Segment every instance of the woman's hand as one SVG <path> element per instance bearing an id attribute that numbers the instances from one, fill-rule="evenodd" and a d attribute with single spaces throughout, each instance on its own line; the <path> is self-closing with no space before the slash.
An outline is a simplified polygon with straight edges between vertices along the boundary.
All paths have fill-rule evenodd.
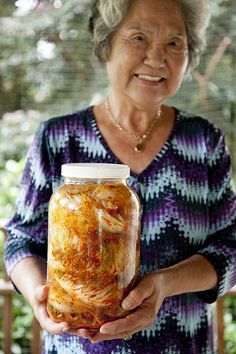
<path id="1" fill-rule="evenodd" d="M 49 316 L 46 306 L 48 294 L 48 287 L 47 285 L 37 286 L 34 296 L 34 299 L 32 305 L 32 306 L 35 316 L 39 322 L 40 325 L 43 330 L 45 330 L 51 334 L 57 335 L 63 333 L 67 332 L 69 330 L 69 326 L 66 322 L 58 323 L 54 322 Z"/>
<path id="2" fill-rule="evenodd" d="M 83 337 L 88 338 L 94 343 L 96 343 L 100 341 L 116 339 L 123 339 L 135 333 L 146 329 L 152 325 L 165 297 L 164 292 L 164 285 L 162 279 L 162 275 L 157 272 L 153 272 L 144 276 L 137 285 L 124 300 L 122 304 L 122 307 L 127 310 L 135 310 L 125 317 L 105 324 L 101 327 L 99 332 L 95 334 L 91 334 L 88 330 L 83 329 L 81 330 L 77 330 L 77 334 Z"/>
<path id="3" fill-rule="evenodd" d="M 214 289 L 217 285 L 217 275 L 214 268 L 205 257 L 199 255 L 195 255 L 174 265 L 145 275 L 136 286 L 123 301 L 122 306 L 128 310 L 136 309 L 124 318 L 111 322 L 107 323 L 102 326 L 97 334 L 93 335 L 86 330 L 77 330 L 80 336 L 86 337 L 95 343 L 99 341 L 115 339 L 124 339 L 135 333 L 145 329 L 152 325 L 161 305 L 166 297 L 178 295 L 185 293 L 203 291 L 210 289 Z"/>
<path id="4" fill-rule="evenodd" d="M 46 279 L 47 269 L 47 265 L 45 261 L 39 258 L 35 257 L 26 257 L 17 263 L 12 272 L 11 277 L 13 282 L 17 288 L 26 299 L 29 303 L 33 309 L 35 316 L 39 322 L 42 329 L 52 334 L 60 334 L 69 331 L 69 327 L 66 322 L 58 323 L 55 322 L 49 317 L 46 306 L 49 288 L 45 285 Z"/>
<path id="5" fill-rule="evenodd" d="M 39 322 L 42 329 L 54 335 L 58 335 L 63 333 L 67 333 L 79 336 L 83 336 L 85 338 L 89 338 L 94 335 L 95 331 L 90 331 L 86 329 L 82 329 L 70 328 L 69 324 L 66 322 L 57 323 L 51 319 L 47 311 L 47 300 L 49 287 L 46 285 L 41 285 L 36 288 L 35 294 L 32 306 L 35 316 Z"/>

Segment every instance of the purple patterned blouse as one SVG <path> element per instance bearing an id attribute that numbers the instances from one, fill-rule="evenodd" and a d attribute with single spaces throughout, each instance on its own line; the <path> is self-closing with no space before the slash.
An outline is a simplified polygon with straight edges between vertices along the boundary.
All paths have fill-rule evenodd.
<path id="1" fill-rule="evenodd" d="M 44 332 L 43 353 L 54 354 L 176 354 L 216 354 L 211 309 L 209 305 L 231 288 L 236 282 L 236 198 L 231 175 L 230 160 L 222 132 L 206 120 L 176 109 L 176 118 L 173 130 L 161 150 L 146 169 L 140 174 L 131 173 L 128 183 L 139 195 L 142 207 L 141 260 L 141 275 L 175 264 L 195 254 L 203 255 L 215 267 L 219 280 L 217 288 L 209 291 L 185 294 L 166 298 L 152 326 L 146 330 L 135 334 L 130 341 L 118 340 L 106 341 L 91 345 L 89 340 L 66 334 L 54 336 Z M 99 130 L 91 107 L 73 114 L 55 118 L 41 124 L 37 132 L 33 143 L 28 153 L 15 214 L 7 226 L 8 236 L 5 246 L 5 262 L 9 275 L 17 263 L 24 257 L 33 256 L 47 259 L 47 223 L 48 201 L 53 191 L 61 183 L 60 168 L 63 163 L 76 162 L 121 163 L 108 146 Z"/>

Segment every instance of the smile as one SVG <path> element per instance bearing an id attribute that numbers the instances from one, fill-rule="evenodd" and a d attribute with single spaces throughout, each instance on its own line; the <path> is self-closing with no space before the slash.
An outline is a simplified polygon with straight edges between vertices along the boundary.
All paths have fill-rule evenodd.
<path id="1" fill-rule="evenodd" d="M 156 83 L 161 81 L 162 80 L 164 79 L 161 77 L 156 77 L 147 75 L 135 74 L 136 75 L 133 75 L 139 79 L 151 82 L 155 82 Z"/>

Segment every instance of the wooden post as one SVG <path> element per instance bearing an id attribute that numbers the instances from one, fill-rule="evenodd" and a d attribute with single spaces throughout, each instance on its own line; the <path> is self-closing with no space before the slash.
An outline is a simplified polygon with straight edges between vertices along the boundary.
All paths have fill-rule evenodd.
<path id="1" fill-rule="evenodd" d="M 3 264 L 1 265 L 3 272 L 3 279 L 0 279 L 0 292 L 4 297 L 3 320 L 3 329 L 4 337 L 3 344 L 4 354 L 12 354 L 11 345 L 12 347 L 12 319 L 13 321 L 12 314 L 12 297 L 14 293 L 14 289 L 12 284 L 6 272 L 5 268 Z M 35 317 L 34 318 L 32 324 L 32 334 L 31 349 L 31 353 L 36 354 L 41 354 L 41 329 L 39 324 Z M 6 233 L 3 222 L 0 226 L 0 233 L 1 231 L 6 238 Z"/>
<path id="2" fill-rule="evenodd" d="M 218 354 L 225 354 L 224 349 L 224 297 L 223 297 L 219 299 L 218 300 L 216 304 L 217 323 L 217 330 L 218 348 Z"/>
<path id="3" fill-rule="evenodd" d="M 1 293 L 4 297 L 3 308 L 3 334 L 4 332 L 3 346 L 4 354 L 10 354 L 12 353 L 11 349 L 12 343 L 12 298 L 13 288 L 11 283 L 7 281 L 8 279 L 5 269 L 5 267 L 1 263 L 1 267 L 3 271 L 3 279 L 0 280 L 0 283 Z M 0 223 L 0 232 L 2 232 L 5 238 L 6 234 L 4 227 L 5 222 Z"/>
<path id="4" fill-rule="evenodd" d="M 34 318 L 32 324 L 32 336 L 31 349 L 31 353 L 36 354 L 40 354 L 41 352 L 41 328 L 39 324 L 39 323 L 35 317 Z"/>
<path id="5" fill-rule="evenodd" d="M 12 298 L 13 288 L 11 283 L 7 282 L 4 280 L 0 280 L 0 285 L 1 293 L 4 297 L 3 310 L 3 331 L 4 335 L 3 344 L 4 354 L 11 354 L 12 352 L 11 348 L 12 342 L 12 334 L 11 336 L 12 330 Z"/>
<path id="6" fill-rule="evenodd" d="M 4 310 L 3 308 L 4 316 L 3 326 L 4 336 L 4 353 L 7 354 L 11 354 L 12 352 L 11 348 L 12 342 L 12 334 L 11 336 L 12 330 L 11 326 L 12 324 L 12 299 L 11 295 L 5 295 L 4 300 Z"/>

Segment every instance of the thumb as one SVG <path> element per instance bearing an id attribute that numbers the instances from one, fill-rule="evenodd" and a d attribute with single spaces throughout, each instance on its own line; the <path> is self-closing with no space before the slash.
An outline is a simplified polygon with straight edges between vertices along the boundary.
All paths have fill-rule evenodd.
<path id="1" fill-rule="evenodd" d="M 141 280 L 138 284 L 128 295 L 123 301 L 122 303 L 122 307 L 126 310 L 131 310 L 139 306 L 144 300 L 145 299 L 151 296 L 152 292 L 152 291 L 146 282 Z"/>
<path id="2" fill-rule="evenodd" d="M 35 298 L 38 302 L 42 302 L 46 300 L 48 295 L 48 286 L 46 285 L 40 285 L 39 287 L 38 285 L 35 291 Z"/>

